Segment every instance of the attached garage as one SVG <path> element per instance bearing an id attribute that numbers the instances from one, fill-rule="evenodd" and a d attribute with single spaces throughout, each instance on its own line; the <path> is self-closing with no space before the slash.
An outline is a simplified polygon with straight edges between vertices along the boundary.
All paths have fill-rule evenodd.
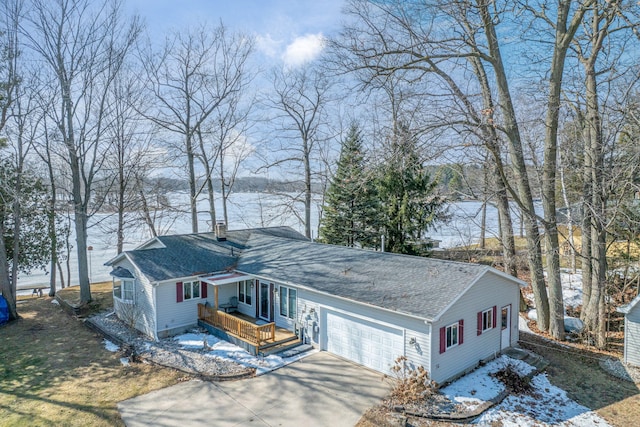
<path id="1" fill-rule="evenodd" d="M 323 310 L 323 325 L 327 325 L 323 328 L 322 337 L 323 349 L 346 359 L 383 373 L 390 373 L 390 368 L 398 356 L 404 355 L 404 337 L 403 330 L 378 323 L 371 319 L 354 317 L 340 312 L 329 310 Z"/>

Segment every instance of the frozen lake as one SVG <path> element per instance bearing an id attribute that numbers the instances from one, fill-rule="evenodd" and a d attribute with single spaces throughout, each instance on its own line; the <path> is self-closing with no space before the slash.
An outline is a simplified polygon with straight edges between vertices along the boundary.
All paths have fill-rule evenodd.
<path id="1" fill-rule="evenodd" d="M 289 226 L 304 234 L 304 228 L 299 218 L 303 218 L 304 212 L 302 203 L 292 203 L 291 195 L 278 195 L 263 193 L 232 193 L 228 204 L 229 230 L 273 226 Z M 429 237 L 440 240 L 440 248 L 449 248 L 478 242 L 480 234 L 481 202 L 454 202 L 448 207 L 452 219 L 445 224 L 440 224 L 428 233 Z M 96 214 L 91 219 L 87 245 L 94 248 L 89 252 L 90 264 L 90 278 L 92 282 L 111 280 L 109 273 L 110 269 L 103 264 L 116 255 L 115 215 Z M 178 212 L 172 220 L 165 220 L 159 226 L 161 234 L 182 234 L 191 232 L 190 216 L 188 209 L 182 208 L 183 212 Z M 144 224 L 140 223 L 126 232 L 125 250 L 132 249 L 152 237 Z M 47 284 L 49 279 L 46 271 L 34 271 L 29 275 L 20 275 L 18 285 Z M 497 210 L 490 204 L 487 208 L 487 237 L 495 237 L 498 232 L 498 221 Z M 206 200 L 200 200 L 198 204 L 199 216 L 199 231 L 209 231 L 210 227 Z M 314 201 L 311 218 L 313 238 L 317 236 L 321 200 L 317 197 Z M 70 259 L 72 279 L 71 283 L 77 286 L 77 257 L 73 248 Z M 172 193 L 168 197 L 174 206 L 186 206 L 184 194 Z M 514 233 L 518 233 L 519 219 L 514 215 Z M 220 202 L 216 207 L 218 218 L 222 218 L 222 207 Z M 75 237 L 71 238 L 75 246 Z"/>

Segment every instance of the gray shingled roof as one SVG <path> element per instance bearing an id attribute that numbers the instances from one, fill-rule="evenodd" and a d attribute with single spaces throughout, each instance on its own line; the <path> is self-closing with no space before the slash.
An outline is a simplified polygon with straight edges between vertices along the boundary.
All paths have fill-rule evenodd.
<path id="1" fill-rule="evenodd" d="M 134 276 L 128 269 L 118 266 L 110 272 L 110 275 L 117 278 L 127 278 L 132 279 L 135 277 Z"/>
<path id="2" fill-rule="evenodd" d="M 264 236 L 287 238 L 293 240 L 308 240 L 304 236 L 289 227 L 272 227 L 241 230 L 227 231 L 227 240 L 218 242 L 215 233 L 207 233 L 159 236 L 155 238 L 163 244 L 165 248 L 135 249 L 124 252 L 152 282 L 161 281 L 233 269 L 242 250 L 246 248 L 246 243 L 252 234 L 260 234 Z M 107 265 L 117 264 L 114 260 L 110 260 Z"/>
<path id="3" fill-rule="evenodd" d="M 179 235 L 171 236 L 159 236 L 158 239 L 166 248 L 139 249 L 125 252 L 131 261 L 153 282 L 203 274 L 232 268 L 236 263 L 239 252 L 235 247 L 232 254 L 233 243 L 229 242 L 217 242 L 214 235 L 210 233 L 200 234 Z"/>
<path id="4" fill-rule="evenodd" d="M 486 266 L 439 260 L 428 258 L 387 253 L 302 241 L 298 241 L 254 235 L 249 241 L 249 249 L 245 250 L 239 260 L 237 270 L 246 273 L 268 277 L 278 281 L 303 286 L 329 294 L 395 311 L 428 319 L 434 319 L 468 288 L 475 279 L 490 269 Z"/>
<path id="5" fill-rule="evenodd" d="M 227 241 L 218 242 L 213 233 L 208 233 L 157 237 L 167 248 L 141 249 L 125 252 L 146 276 L 153 282 L 234 269 L 241 272 L 264 277 L 280 282 L 302 286 L 325 293 L 403 313 L 427 319 L 434 319 L 467 289 L 472 282 L 492 268 L 486 266 L 380 252 L 316 243 L 312 242 L 288 227 L 227 231 Z"/>

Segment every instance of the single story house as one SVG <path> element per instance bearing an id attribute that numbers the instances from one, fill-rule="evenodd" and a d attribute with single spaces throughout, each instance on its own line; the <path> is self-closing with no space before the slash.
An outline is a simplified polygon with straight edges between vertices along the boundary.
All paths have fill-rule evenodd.
<path id="1" fill-rule="evenodd" d="M 617 311 L 624 314 L 624 362 L 636 366 L 640 367 L 640 303 L 640 294 L 633 300 L 627 304 L 617 308 Z"/>
<path id="2" fill-rule="evenodd" d="M 278 227 L 228 231 L 222 225 L 216 233 L 159 236 L 130 251 L 122 253 L 106 263 L 113 268 L 115 311 L 120 318 L 154 339 L 166 337 L 199 325 L 256 353 L 266 353 L 270 349 L 301 341 L 383 373 L 389 373 L 396 357 L 405 356 L 412 365 L 426 368 L 435 382 L 443 383 L 495 356 L 518 342 L 518 309 L 521 281 L 488 266 L 455 262 L 316 243 L 287 227 Z"/>

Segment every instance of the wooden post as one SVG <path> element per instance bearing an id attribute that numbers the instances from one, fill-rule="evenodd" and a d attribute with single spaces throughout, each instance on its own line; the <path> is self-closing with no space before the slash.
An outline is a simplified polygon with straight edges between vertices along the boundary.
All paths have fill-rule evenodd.
<path id="1" fill-rule="evenodd" d="M 216 311 L 218 308 L 218 290 L 219 292 L 218 286 L 214 286 L 214 307 Z"/>
<path id="2" fill-rule="evenodd" d="M 275 323 L 272 323 L 271 326 L 271 337 L 272 341 L 276 342 L 275 341 Z"/>

